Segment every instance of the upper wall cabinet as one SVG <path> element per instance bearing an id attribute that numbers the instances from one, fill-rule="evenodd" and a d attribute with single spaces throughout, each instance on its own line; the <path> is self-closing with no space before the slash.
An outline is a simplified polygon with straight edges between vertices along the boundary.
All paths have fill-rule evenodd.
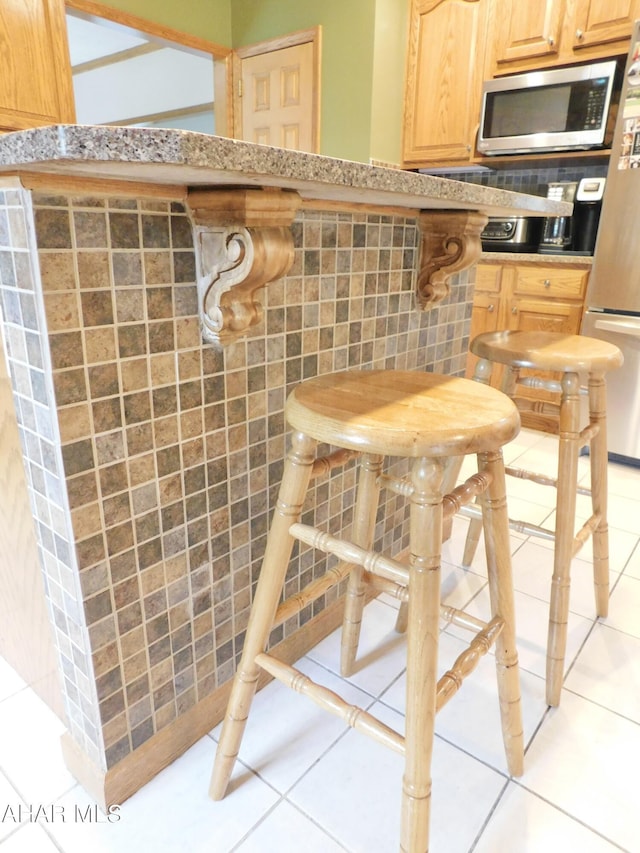
<path id="1" fill-rule="evenodd" d="M 73 94 L 66 36 L 64 0 L 0 0 L 0 55 L 3 61 L 0 76 L 0 130 L 20 130 L 48 124 L 73 122 L 75 118 Z"/>
<path id="2" fill-rule="evenodd" d="M 640 0 L 527 0 L 526 5 L 519 0 L 491 0 L 491 13 L 492 31 L 490 37 L 491 60 L 490 69 L 491 76 L 598 59 L 626 53 L 634 21 L 640 16 Z"/>
<path id="3" fill-rule="evenodd" d="M 474 154 L 476 130 L 479 119 L 481 85 L 484 75 L 485 44 L 490 0 L 412 0 L 410 25 L 407 76 L 404 110 L 403 145 L 403 165 L 408 168 L 447 163 L 466 163 Z"/>

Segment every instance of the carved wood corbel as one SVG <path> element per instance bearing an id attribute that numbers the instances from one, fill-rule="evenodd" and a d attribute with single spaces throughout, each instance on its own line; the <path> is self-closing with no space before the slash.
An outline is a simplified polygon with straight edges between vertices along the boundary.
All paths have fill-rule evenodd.
<path id="1" fill-rule="evenodd" d="M 223 345 L 229 344 L 243 335 L 262 319 L 262 307 L 254 297 L 258 289 L 286 274 L 292 265 L 294 254 L 293 238 L 290 227 L 301 202 L 299 193 L 277 189 L 257 189 L 215 189 L 190 191 L 187 201 L 192 220 L 197 270 L 197 286 L 203 338 L 208 342 Z"/>
<path id="2" fill-rule="evenodd" d="M 425 211 L 420 213 L 418 223 L 421 236 L 421 242 L 416 296 L 419 309 L 427 310 L 444 299 L 450 292 L 449 280 L 451 276 L 469 267 L 478 260 L 481 250 L 480 235 L 489 218 L 484 214 L 469 211 Z"/>

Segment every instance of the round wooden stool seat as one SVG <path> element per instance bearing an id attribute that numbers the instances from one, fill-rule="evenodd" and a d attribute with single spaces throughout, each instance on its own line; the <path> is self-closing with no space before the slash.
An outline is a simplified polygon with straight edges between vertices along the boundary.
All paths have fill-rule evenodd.
<path id="1" fill-rule="evenodd" d="M 519 429 L 519 415 L 513 402 L 499 391 L 469 380 L 413 371 L 361 371 L 355 370 L 321 376 L 304 382 L 295 388 L 288 398 L 285 415 L 289 425 L 321 442 L 363 452 L 405 457 L 438 456 L 455 456 L 481 452 L 500 446 L 514 438 Z"/>
<path id="2" fill-rule="evenodd" d="M 480 334 L 471 342 L 470 349 L 477 356 L 488 360 L 521 368 L 533 368 L 541 370 L 567 373 L 606 372 L 622 365 L 622 354 L 617 347 L 607 342 L 586 336 L 539 331 L 498 331 Z"/>

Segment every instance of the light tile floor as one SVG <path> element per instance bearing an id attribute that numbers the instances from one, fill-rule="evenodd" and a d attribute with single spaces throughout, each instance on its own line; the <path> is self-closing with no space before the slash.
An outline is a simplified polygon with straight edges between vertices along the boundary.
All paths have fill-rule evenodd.
<path id="1" fill-rule="evenodd" d="M 608 619 L 594 619 L 589 545 L 574 562 L 567 671 L 560 708 L 550 709 L 545 706 L 543 677 L 551 555 L 549 542 L 512 536 L 526 741 L 525 775 L 516 781 L 507 776 L 499 731 L 492 660 L 487 656 L 460 693 L 438 716 L 434 763 L 432 850 L 452 853 L 559 851 L 591 853 L 620 850 L 640 852 L 640 612 L 640 470 L 610 464 L 610 508 L 612 592 Z M 64 768 L 58 744 L 62 726 L 21 679 L 0 661 L 0 853 L 135 853 L 171 851 L 314 853 L 384 853 L 397 849 L 401 759 L 275 683 L 258 694 L 228 796 L 220 804 L 208 800 L 207 793 L 217 728 L 124 804 L 113 822 L 91 811 L 91 801 Z M 367 607 L 360 652 L 362 665 L 346 685 L 336 672 L 338 635 L 330 635 L 299 663 L 299 668 L 400 728 L 404 704 L 404 640 L 393 631 L 395 612 L 392 602 L 380 598 Z M 484 564 L 480 551 L 470 572 L 458 567 L 467 522 L 458 519 L 444 553 L 444 584 L 448 602 L 482 614 L 487 597 Z M 520 481 L 510 481 L 510 514 L 543 522 L 553 515 L 553 491 Z M 506 449 L 506 460 L 524 468 L 534 462 L 551 474 L 555 466 L 555 440 L 525 431 Z M 462 647 L 458 630 L 448 629 L 441 636 L 446 664 Z M 38 822 L 29 821 L 26 807 L 50 806 Z M 579 513 L 587 514 L 585 499 L 579 497 Z"/>

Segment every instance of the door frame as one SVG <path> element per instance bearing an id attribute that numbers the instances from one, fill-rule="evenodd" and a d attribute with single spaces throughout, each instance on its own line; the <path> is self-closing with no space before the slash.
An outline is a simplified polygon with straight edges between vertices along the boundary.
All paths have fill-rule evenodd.
<path id="1" fill-rule="evenodd" d="M 234 125 L 232 87 L 232 49 L 207 40 L 105 5 L 91 0 L 65 0 L 65 9 L 77 14 L 81 18 L 96 23 L 107 21 L 116 27 L 120 26 L 144 38 L 148 37 L 157 42 L 189 52 L 206 53 L 212 55 L 214 70 L 214 111 L 216 135 L 227 136 L 232 134 Z"/>
<path id="2" fill-rule="evenodd" d="M 312 127 L 311 132 L 314 153 L 320 153 L 321 56 L 321 26 L 314 27 L 259 42 L 236 49 L 232 53 L 232 113 L 234 117 L 233 134 L 235 138 L 242 139 L 242 106 L 240 102 L 241 97 L 242 61 L 247 58 L 307 43 L 311 43 L 313 49 L 312 118 Z"/>

